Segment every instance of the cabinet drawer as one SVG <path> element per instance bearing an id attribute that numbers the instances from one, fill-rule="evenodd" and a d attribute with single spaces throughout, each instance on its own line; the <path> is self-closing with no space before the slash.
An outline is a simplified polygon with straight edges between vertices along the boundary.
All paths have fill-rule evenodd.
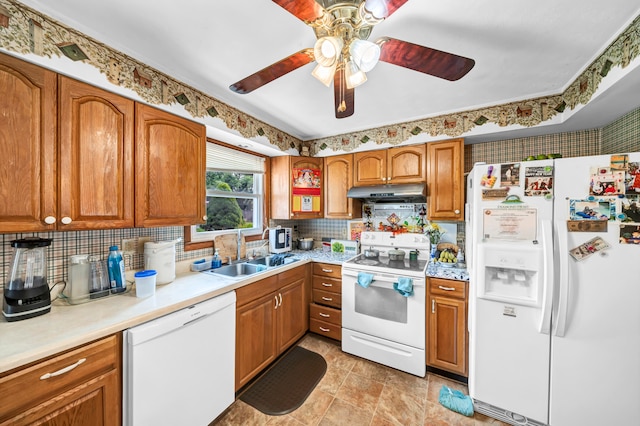
<path id="1" fill-rule="evenodd" d="M 311 303 L 310 305 L 310 319 L 314 319 L 332 324 L 341 327 L 341 310 L 336 309 Z"/>
<path id="2" fill-rule="evenodd" d="M 313 275 L 313 288 L 315 289 L 333 292 L 341 294 L 342 290 L 341 288 L 342 280 L 334 278 L 321 276 L 317 276 Z"/>
<path id="3" fill-rule="evenodd" d="M 310 319 L 310 331 L 337 340 L 341 340 L 341 327 L 336 325 L 315 319 Z"/>
<path id="4" fill-rule="evenodd" d="M 331 277 L 336 278 L 341 278 L 341 266 L 332 264 L 322 263 L 313 263 L 313 275 L 318 275 Z"/>
<path id="5" fill-rule="evenodd" d="M 429 291 L 431 295 L 439 295 L 453 298 L 466 299 L 466 282 L 464 281 L 453 280 L 433 278 L 429 278 Z"/>
<path id="6" fill-rule="evenodd" d="M 323 290 L 313 289 L 313 302 L 324 305 L 332 306 L 337 308 L 341 308 L 341 295 L 336 293 L 325 291 Z"/>
<path id="7" fill-rule="evenodd" d="M 6 414 L 13 415 L 22 410 L 54 397 L 80 384 L 109 371 L 119 368 L 120 351 L 119 338 L 114 335 L 36 364 L 0 378 L 0 395 L 7 396 L 0 399 L 0 421 L 4 420 Z"/>

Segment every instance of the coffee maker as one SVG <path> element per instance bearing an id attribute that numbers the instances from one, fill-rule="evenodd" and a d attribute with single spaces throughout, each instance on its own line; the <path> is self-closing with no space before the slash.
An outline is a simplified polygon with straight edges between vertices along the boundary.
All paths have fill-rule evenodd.
<path id="1" fill-rule="evenodd" d="M 34 317 L 50 312 L 51 305 L 50 292 L 46 276 L 46 247 L 51 245 L 52 239 L 47 239 L 35 237 L 29 237 L 22 239 L 14 240 L 10 242 L 13 252 L 10 265 L 9 277 L 4 289 L 3 314 L 8 322 L 16 321 Z"/>

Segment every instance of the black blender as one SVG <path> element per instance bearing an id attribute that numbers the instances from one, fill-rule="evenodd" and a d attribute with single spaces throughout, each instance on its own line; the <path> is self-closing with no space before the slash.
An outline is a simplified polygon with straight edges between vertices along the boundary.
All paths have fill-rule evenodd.
<path id="1" fill-rule="evenodd" d="M 16 321 L 41 315 L 50 312 L 51 304 L 50 293 L 46 276 L 46 247 L 51 245 L 52 239 L 32 237 L 10 241 L 11 246 L 14 250 L 11 259 L 9 277 L 4 289 L 3 314 L 7 321 Z"/>

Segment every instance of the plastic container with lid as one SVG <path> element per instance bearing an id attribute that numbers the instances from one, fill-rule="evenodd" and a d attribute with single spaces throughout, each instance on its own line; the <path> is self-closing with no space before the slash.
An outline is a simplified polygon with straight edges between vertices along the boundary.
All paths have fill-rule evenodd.
<path id="1" fill-rule="evenodd" d="M 79 304 L 89 301 L 90 285 L 89 281 L 90 275 L 89 254 L 70 255 L 68 274 L 68 279 L 63 291 L 63 295 L 66 297 L 70 304 Z"/>
<path id="2" fill-rule="evenodd" d="M 156 283 L 160 285 L 169 283 L 175 280 L 176 276 L 175 260 L 176 256 L 176 244 L 183 239 L 181 237 L 174 240 L 158 242 L 145 242 L 144 249 L 145 269 L 157 271 Z"/>
<path id="3" fill-rule="evenodd" d="M 155 294 L 156 285 L 156 281 L 157 271 L 153 270 L 144 270 L 135 273 L 134 276 L 135 280 L 136 296 L 142 298 L 151 296 Z"/>
<path id="4" fill-rule="evenodd" d="M 126 291 L 125 274 L 125 270 L 123 257 L 117 246 L 114 245 L 109 248 L 108 263 L 108 268 L 111 290 L 112 293 L 118 293 Z"/>

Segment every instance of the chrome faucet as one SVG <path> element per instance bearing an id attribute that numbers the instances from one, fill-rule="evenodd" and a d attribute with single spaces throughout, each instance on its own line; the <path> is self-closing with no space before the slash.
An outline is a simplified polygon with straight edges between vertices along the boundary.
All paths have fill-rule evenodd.
<path id="1" fill-rule="evenodd" d="M 238 229 L 237 236 L 237 260 L 238 262 L 241 258 L 241 249 L 242 233 L 240 229 Z"/>

